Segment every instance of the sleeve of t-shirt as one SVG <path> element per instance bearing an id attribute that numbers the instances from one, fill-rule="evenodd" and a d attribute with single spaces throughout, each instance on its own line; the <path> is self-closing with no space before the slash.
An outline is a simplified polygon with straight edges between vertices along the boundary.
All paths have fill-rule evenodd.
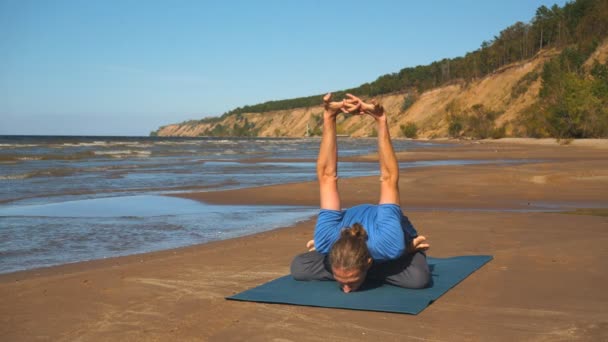
<path id="1" fill-rule="evenodd" d="M 407 216 L 402 216 L 401 225 L 401 226 L 405 233 L 405 237 L 406 243 L 408 243 L 413 239 L 417 237 L 418 235 L 417 231 Z"/>
<path id="2" fill-rule="evenodd" d="M 337 241 L 340 235 L 341 228 L 341 223 L 344 213 L 343 211 L 322 209 L 319 214 L 317 220 L 314 233 L 315 248 L 319 253 L 328 254 L 335 241 Z"/>
<path id="3" fill-rule="evenodd" d="M 399 258 L 405 250 L 404 232 L 401 226 L 402 212 L 400 206 L 393 204 L 382 204 L 378 206 L 376 225 L 378 230 L 376 234 L 374 243 L 378 260 L 391 260 Z"/>

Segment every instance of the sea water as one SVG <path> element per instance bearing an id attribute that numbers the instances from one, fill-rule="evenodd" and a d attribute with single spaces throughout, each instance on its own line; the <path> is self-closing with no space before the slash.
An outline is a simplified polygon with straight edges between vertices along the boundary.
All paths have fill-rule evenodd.
<path id="1" fill-rule="evenodd" d="M 315 160 L 320 142 L 318 138 L 287 139 L 257 138 L 248 139 L 125 137 L 72 137 L 0 136 L 0 273 L 88 260 L 167 249 L 240 236 L 291 225 L 316 215 L 317 207 L 212 205 L 163 195 L 191 191 L 211 191 L 315 180 Z M 370 154 L 377 150 L 376 139 L 339 138 L 340 157 Z M 378 162 L 339 162 L 339 171 L 342 178 L 378 174 Z M 451 160 L 425 162 L 401 163 L 400 168 L 440 165 L 457 165 L 488 162 L 482 161 Z M 402 151 L 423 146 L 441 146 L 433 143 L 394 140 L 395 150 Z"/>

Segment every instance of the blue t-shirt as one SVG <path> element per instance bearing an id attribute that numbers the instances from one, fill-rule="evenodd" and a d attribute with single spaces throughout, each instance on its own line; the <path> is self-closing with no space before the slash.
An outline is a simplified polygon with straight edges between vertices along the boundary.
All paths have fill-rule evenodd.
<path id="1" fill-rule="evenodd" d="M 366 204 L 353 207 L 346 210 L 335 210 L 321 209 L 317 221 L 314 234 L 314 238 L 316 250 L 323 254 L 328 254 L 334 243 L 338 240 L 342 229 L 350 227 L 356 223 L 362 224 L 368 235 L 367 245 L 373 260 L 380 262 L 396 259 L 402 255 L 409 241 L 417 236 L 417 232 L 408 219 L 402 212 L 400 206 L 393 204 L 383 204 L 377 205 Z"/>

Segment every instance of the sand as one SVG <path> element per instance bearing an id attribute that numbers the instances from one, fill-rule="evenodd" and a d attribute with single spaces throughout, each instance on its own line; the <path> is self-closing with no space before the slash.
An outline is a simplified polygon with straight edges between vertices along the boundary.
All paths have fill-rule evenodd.
<path id="1" fill-rule="evenodd" d="M 416 316 L 371 312 L 226 301 L 225 297 L 288 273 L 290 261 L 294 255 L 304 251 L 304 244 L 311 237 L 314 221 L 250 236 L 172 250 L 0 275 L 0 339 L 4 341 L 64 340 L 241 341 L 350 341 L 354 340 L 413 341 L 514 341 L 593 341 L 608 340 L 608 247 L 608 218 L 605 210 L 586 210 L 576 215 L 548 211 L 559 208 L 608 208 L 608 161 L 604 140 L 593 145 L 480 141 L 460 142 L 458 146 L 398 153 L 402 161 L 453 159 L 522 159 L 533 163 L 430 167 L 402 170 L 400 183 L 403 208 L 420 232 L 428 237 L 432 244 L 430 255 L 440 257 L 469 254 L 492 254 L 496 258 Z M 239 204 L 294 204 L 317 205 L 318 195 L 317 184 L 311 182 L 219 192 L 188 193 L 181 196 L 214 203 Z M 378 177 L 341 179 L 340 188 L 345 206 L 377 201 Z"/>

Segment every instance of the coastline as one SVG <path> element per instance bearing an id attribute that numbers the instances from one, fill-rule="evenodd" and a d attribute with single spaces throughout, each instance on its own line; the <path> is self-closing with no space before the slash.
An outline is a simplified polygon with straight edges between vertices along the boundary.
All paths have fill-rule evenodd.
<path id="1" fill-rule="evenodd" d="M 0 275 L 0 295 L 6 303 L 0 311 L 0 333 L 8 340 L 52 339 L 57 340 L 167 340 L 326 340 L 419 339 L 442 340 L 588 340 L 600 340 L 608 336 L 608 296 L 604 290 L 608 282 L 603 266 L 608 255 L 608 217 L 541 212 L 556 207 L 569 208 L 608 207 L 608 162 L 605 157 L 606 140 L 597 147 L 570 145 L 483 141 L 479 142 L 461 142 L 448 148 L 419 149 L 398 153 L 398 160 L 483 159 L 526 159 L 532 163 L 428 167 L 401 170 L 402 207 L 421 233 L 429 237 L 432 245 L 431 255 L 440 257 L 467 254 L 494 254 L 495 260 L 463 282 L 417 316 L 225 301 L 225 297 L 288 273 L 290 258 L 304 250 L 304 244 L 312 234 L 314 219 L 291 226 L 248 236 L 170 250 L 72 264 Z M 318 205 L 318 190 L 315 181 L 215 192 L 188 193 L 175 195 L 216 204 L 255 204 Z M 377 201 L 377 176 L 341 179 L 340 186 L 344 206 Z"/>

